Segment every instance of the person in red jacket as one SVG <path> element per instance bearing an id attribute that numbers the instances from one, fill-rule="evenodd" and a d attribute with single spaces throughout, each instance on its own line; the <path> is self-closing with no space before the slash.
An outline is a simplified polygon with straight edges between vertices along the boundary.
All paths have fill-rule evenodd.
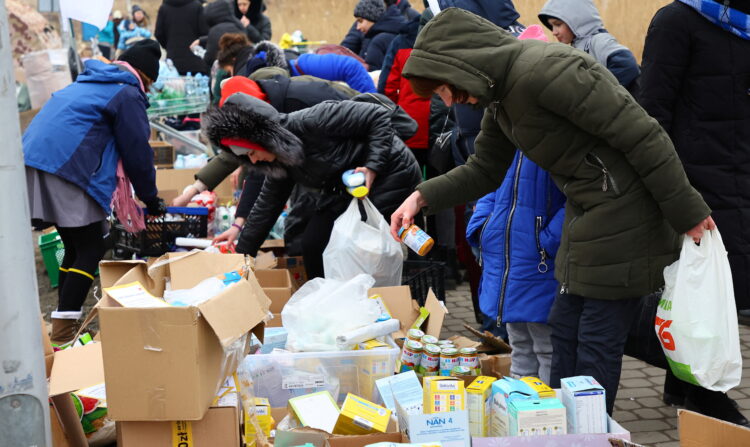
<path id="1" fill-rule="evenodd" d="M 379 90 L 402 108 L 418 123 L 418 130 L 416 134 L 405 142 L 412 151 L 423 169 L 426 164 L 429 151 L 430 111 L 430 98 L 423 98 L 416 95 L 413 91 L 407 79 L 402 76 L 402 70 L 411 53 L 419 29 L 420 19 L 416 18 L 405 25 L 393 42 L 384 61 L 379 84 Z"/>

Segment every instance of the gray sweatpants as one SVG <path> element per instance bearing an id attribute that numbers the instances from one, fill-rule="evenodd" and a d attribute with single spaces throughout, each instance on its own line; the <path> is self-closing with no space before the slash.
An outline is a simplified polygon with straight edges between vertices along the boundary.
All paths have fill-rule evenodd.
<path id="1" fill-rule="evenodd" d="M 551 328 L 548 324 L 538 323 L 507 323 L 506 327 L 512 351 L 511 358 L 511 376 L 518 378 L 526 376 L 537 377 L 548 384 L 550 379 L 552 354 L 551 333 Z"/>

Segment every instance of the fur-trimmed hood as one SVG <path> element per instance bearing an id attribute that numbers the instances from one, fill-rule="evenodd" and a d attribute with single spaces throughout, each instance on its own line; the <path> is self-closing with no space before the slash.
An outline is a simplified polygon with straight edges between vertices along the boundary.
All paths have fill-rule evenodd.
<path id="1" fill-rule="evenodd" d="M 299 166 L 303 164 L 305 157 L 301 140 L 295 135 L 284 127 L 282 123 L 283 114 L 279 114 L 273 107 L 263 101 L 243 93 L 236 93 L 228 98 L 222 107 L 209 110 L 204 119 L 204 134 L 217 148 L 232 153 L 229 148 L 221 144 L 220 139 L 227 137 L 247 139 L 261 145 L 277 157 L 273 162 L 263 162 L 253 163 L 246 157 L 239 157 L 240 161 L 250 170 L 272 178 L 285 178 L 288 174 L 287 169 Z"/>
<path id="2" fill-rule="evenodd" d="M 254 50 L 254 55 L 257 55 L 261 52 L 265 52 L 266 67 L 270 66 L 279 67 L 288 70 L 288 64 L 283 50 L 276 44 L 270 41 L 265 40 L 256 44 Z"/>

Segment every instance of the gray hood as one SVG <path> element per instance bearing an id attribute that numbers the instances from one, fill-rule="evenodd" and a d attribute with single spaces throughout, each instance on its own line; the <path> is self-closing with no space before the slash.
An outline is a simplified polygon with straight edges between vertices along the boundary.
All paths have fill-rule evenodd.
<path id="1" fill-rule="evenodd" d="M 547 28 L 552 29 L 548 22 L 548 18 L 556 18 L 566 23 L 574 34 L 577 40 L 596 34 L 599 30 L 604 28 L 604 24 L 598 11 L 592 0 L 548 0 L 539 14 L 539 19 Z"/>

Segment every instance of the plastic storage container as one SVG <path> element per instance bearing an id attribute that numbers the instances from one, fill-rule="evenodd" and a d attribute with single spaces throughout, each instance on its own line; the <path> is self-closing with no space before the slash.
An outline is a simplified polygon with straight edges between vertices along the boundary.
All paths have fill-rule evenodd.
<path id="1" fill-rule="evenodd" d="M 392 347 L 369 350 L 291 353 L 256 355 L 247 356 L 240 367 L 250 372 L 254 380 L 254 390 L 257 397 L 268 398 L 273 408 L 287 407 L 288 399 L 320 391 L 329 391 L 340 406 L 349 392 L 373 402 L 382 404 L 382 400 L 376 390 L 375 381 L 393 374 L 400 351 L 391 338 L 386 341 Z"/>
<path id="2" fill-rule="evenodd" d="M 146 224 L 146 229 L 139 233 L 128 233 L 120 222 L 116 220 L 112 229 L 113 242 L 116 247 L 130 254 L 135 254 L 143 257 L 148 256 L 160 256 L 174 249 L 176 237 L 202 238 L 207 237 L 208 209 L 203 207 L 168 207 L 165 216 L 145 216 Z"/>
<path id="3" fill-rule="evenodd" d="M 58 286 L 59 278 L 59 268 L 62 262 L 65 252 L 64 245 L 57 231 L 39 236 L 38 243 L 50 283 L 53 288 Z"/>
<path id="4" fill-rule="evenodd" d="M 424 304 L 430 287 L 440 301 L 445 301 L 445 264 L 441 262 L 431 261 L 416 261 L 408 260 L 404 262 L 402 277 L 402 284 L 410 286 L 412 298 L 417 300 L 420 305 Z"/>

